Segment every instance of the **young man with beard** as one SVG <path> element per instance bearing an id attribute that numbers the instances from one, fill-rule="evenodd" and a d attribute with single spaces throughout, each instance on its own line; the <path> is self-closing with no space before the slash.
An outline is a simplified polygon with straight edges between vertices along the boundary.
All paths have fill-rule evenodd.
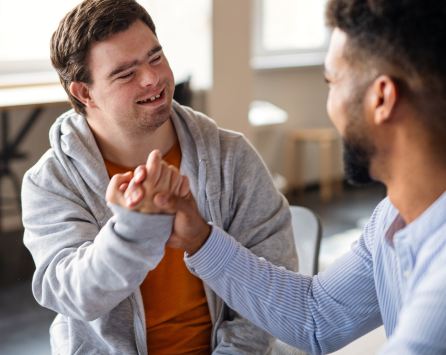
<path id="1" fill-rule="evenodd" d="M 330 89 L 327 105 L 329 116 L 344 138 L 346 172 L 351 181 L 363 184 L 375 180 L 383 181 L 389 194 L 377 207 L 359 240 L 352 245 L 351 251 L 338 260 L 325 271 L 312 278 L 281 269 L 257 257 L 217 226 L 209 226 L 199 217 L 192 196 L 171 195 L 168 191 L 147 195 L 139 204 L 144 205 L 149 198 L 167 213 L 176 213 L 173 233 L 167 244 L 186 250 L 186 262 L 191 271 L 203 279 L 234 309 L 281 340 L 311 354 L 332 353 L 384 323 L 388 341 L 379 354 L 446 354 L 446 51 L 446 2 L 434 0 L 329 0 L 327 7 L 327 23 L 334 29 L 325 63 L 326 76 Z M 140 184 L 130 184 L 126 192 L 140 190 Z M 149 168 L 147 180 L 153 179 Z M 117 190 L 110 186 L 110 196 Z"/>
<path id="2" fill-rule="evenodd" d="M 286 200 L 274 187 L 266 168 L 256 152 L 241 134 L 220 129 L 207 117 L 173 101 L 174 79 L 167 60 L 157 39 L 154 24 L 145 10 L 135 0 L 85 0 L 63 18 L 51 40 L 51 59 L 74 108 L 57 119 L 50 133 L 51 148 L 25 176 L 23 184 L 23 220 L 25 228 L 24 242 L 32 253 L 36 266 L 32 287 L 35 298 L 42 305 L 59 313 L 50 329 L 52 354 L 268 354 L 274 338 L 232 310 L 201 280 L 189 272 L 183 261 L 183 252 L 164 246 L 172 231 L 173 216 L 157 214 L 160 210 L 152 204 L 143 211 L 152 215 L 136 213 L 106 203 L 104 194 L 112 176 L 123 173 L 124 179 L 112 178 L 118 185 L 132 178 L 134 168 L 145 163 L 150 152 L 153 158 L 166 161 L 159 170 L 160 188 L 183 196 L 190 189 L 197 200 L 198 210 L 202 217 L 238 237 L 238 241 L 258 255 L 292 270 L 298 266 L 291 226 L 291 218 Z M 183 180 L 178 171 L 190 178 Z"/>

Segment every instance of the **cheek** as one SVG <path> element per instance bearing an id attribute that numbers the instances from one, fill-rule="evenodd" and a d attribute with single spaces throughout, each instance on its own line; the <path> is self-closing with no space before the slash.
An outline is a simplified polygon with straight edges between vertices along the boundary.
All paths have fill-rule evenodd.
<path id="1" fill-rule="evenodd" d="M 118 107 L 122 108 L 133 102 L 134 95 L 131 89 L 125 85 L 120 85 L 103 92 L 103 99 L 107 101 L 109 107 Z"/>
<path id="2" fill-rule="evenodd" d="M 327 112 L 332 122 L 335 126 L 342 136 L 345 128 L 346 118 L 345 101 L 342 96 L 338 94 L 335 90 L 331 89 L 328 96 L 327 103 Z"/>
<path id="3" fill-rule="evenodd" d="M 172 70 L 171 69 L 168 65 L 167 68 L 164 68 L 164 73 L 163 73 L 165 78 L 166 78 L 172 88 L 175 84 L 175 82 Z"/>
<path id="4" fill-rule="evenodd" d="M 159 71 L 160 77 L 161 75 L 164 79 L 166 81 L 171 85 L 169 86 L 174 86 L 175 84 L 173 73 L 171 69 L 168 61 L 166 57 L 165 60 L 163 63 L 162 67 L 160 67 Z"/>

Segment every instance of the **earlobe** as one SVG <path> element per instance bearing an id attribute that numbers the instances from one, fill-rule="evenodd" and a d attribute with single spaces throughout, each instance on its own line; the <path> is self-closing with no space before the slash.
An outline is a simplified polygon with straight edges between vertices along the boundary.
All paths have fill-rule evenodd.
<path id="1" fill-rule="evenodd" d="M 70 91 L 72 95 L 89 108 L 91 108 L 95 107 L 94 101 L 91 96 L 90 90 L 86 84 L 81 82 L 72 82 L 70 86 Z"/>
<path id="2" fill-rule="evenodd" d="M 385 75 L 382 75 L 375 80 L 374 85 L 374 89 L 379 101 L 376 107 L 375 114 L 375 124 L 379 125 L 385 123 L 390 120 L 393 110 L 395 106 L 397 95 L 397 89 L 394 81 L 389 77 Z"/>

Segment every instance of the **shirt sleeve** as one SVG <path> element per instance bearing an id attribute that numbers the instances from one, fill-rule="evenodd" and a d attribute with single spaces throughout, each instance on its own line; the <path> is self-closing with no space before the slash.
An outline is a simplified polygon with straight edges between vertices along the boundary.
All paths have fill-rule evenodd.
<path id="1" fill-rule="evenodd" d="M 232 308 L 261 328 L 283 341 L 308 353 L 314 354 L 329 353 L 339 349 L 382 324 L 374 283 L 371 253 L 367 248 L 364 235 L 352 246 L 352 250 L 334 263 L 324 272 L 312 278 L 277 267 L 262 258 L 257 257 L 221 229 L 213 227 L 212 233 L 204 246 L 193 256 L 185 259 L 190 270 L 205 281 Z"/>
<path id="2" fill-rule="evenodd" d="M 222 228 L 255 255 L 290 270 L 296 271 L 298 267 L 297 254 L 292 230 L 290 213 L 288 203 L 282 194 L 276 189 L 266 166 L 256 151 L 244 137 L 238 134 L 234 140 L 234 134 L 229 140 L 226 132 L 220 132 L 224 136 L 221 142 L 222 166 L 222 196 L 218 198 L 209 197 L 214 224 Z M 225 305 L 223 312 L 223 322 L 217 326 L 216 335 L 216 346 L 212 354 L 268 354 L 275 339 L 266 332 L 229 307 Z"/>

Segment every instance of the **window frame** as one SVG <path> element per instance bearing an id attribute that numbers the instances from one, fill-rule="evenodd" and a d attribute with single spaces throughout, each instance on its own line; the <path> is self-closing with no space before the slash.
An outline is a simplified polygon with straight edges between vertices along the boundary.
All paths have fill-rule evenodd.
<path id="1" fill-rule="evenodd" d="M 314 48 L 291 49 L 277 50 L 267 50 L 263 48 L 262 41 L 263 3 L 262 5 L 263 0 L 253 0 L 252 29 L 252 52 L 250 66 L 254 69 L 268 69 L 292 67 L 297 67 L 322 65 L 326 56 L 331 35 L 330 29 L 326 28 L 326 38 L 324 43 L 322 46 Z"/>

